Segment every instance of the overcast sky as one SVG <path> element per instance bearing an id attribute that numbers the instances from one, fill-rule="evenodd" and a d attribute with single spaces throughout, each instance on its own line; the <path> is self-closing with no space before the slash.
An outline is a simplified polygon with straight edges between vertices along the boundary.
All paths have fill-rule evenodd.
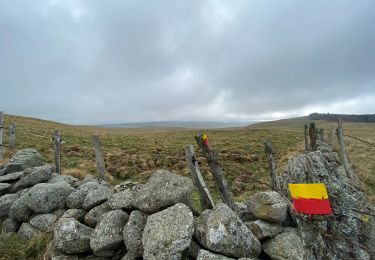
<path id="1" fill-rule="evenodd" d="M 273 119 L 308 114 L 312 112 L 351 113 L 375 113 L 375 0 L 289 1 L 283 0 L 233 1 L 171 0 L 167 1 L 57 0 L 0 0 L 0 110 L 11 114 L 26 115 L 69 123 L 115 123 L 141 121 L 176 120 L 238 121 Z"/>

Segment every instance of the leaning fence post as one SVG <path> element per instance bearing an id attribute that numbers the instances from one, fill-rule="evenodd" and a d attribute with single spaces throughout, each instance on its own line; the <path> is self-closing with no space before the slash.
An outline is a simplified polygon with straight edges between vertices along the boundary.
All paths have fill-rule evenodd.
<path id="1" fill-rule="evenodd" d="M 230 192 L 224 177 L 221 169 L 219 165 L 219 160 L 218 153 L 214 150 L 208 145 L 208 137 L 204 134 L 200 134 L 195 137 L 196 141 L 203 153 L 206 158 L 213 176 L 215 182 L 219 190 L 222 201 L 228 205 L 233 211 L 236 211 L 236 206 L 231 193 Z"/>
<path id="2" fill-rule="evenodd" d="M 273 151 L 272 144 L 270 140 L 266 140 L 264 143 L 266 156 L 267 156 L 267 162 L 268 160 L 270 174 L 271 180 L 272 190 L 276 191 L 280 190 L 280 185 L 278 177 L 276 171 L 276 166 L 275 161 L 273 155 Z"/>
<path id="3" fill-rule="evenodd" d="M 191 176 L 194 184 L 197 188 L 200 195 L 200 199 L 203 209 L 212 209 L 214 205 L 212 198 L 199 169 L 198 162 L 196 159 L 193 146 L 192 145 L 188 145 L 185 147 L 185 151 L 186 161 L 189 167 Z"/>
<path id="4" fill-rule="evenodd" d="M 61 174 L 61 130 L 55 130 L 53 138 L 54 144 L 54 156 L 56 171 L 59 174 Z"/>
<path id="5" fill-rule="evenodd" d="M 102 154 L 102 147 L 100 138 L 98 134 L 97 133 L 93 135 L 93 147 L 94 147 L 96 163 L 97 171 L 98 174 L 100 179 L 105 180 L 106 178 L 106 171 L 104 162 L 104 158 Z"/>
<path id="6" fill-rule="evenodd" d="M 338 122 L 337 135 L 339 143 L 340 148 L 340 152 L 342 160 L 343 165 L 345 170 L 348 177 L 348 178 L 352 179 L 353 178 L 351 169 L 349 164 L 348 157 L 345 144 L 343 131 L 342 124 L 342 119 L 340 118 L 339 117 Z"/>
<path id="7" fill-rule="evenodd" d="M 0 160 L 4 159 L 3 158 L 3 113 L 4 112 L 0 111 Z"/>
<path id="8" fill-rule="evenodd" d="M 16 125 L 15 123 L 11 123 L 9 127 L 9 147 L 14 149 L 15 147 L 16 149 Z"/>
<path id="9" fill-rule="evenodd" d="M 310 145 L 312 151 L 316 151 L 317 149 L 317 131 L 315 125 L 314 121 L 313 123 L 312 121 L 309 126 Z"/>
<path id="10" fill-rule="evenodd" d="M 304 130 L 305 146 L 305 151 L 309 151 L 309 147 L 308 136 L 308 125 L 306 124 L 305 123 Z"/>

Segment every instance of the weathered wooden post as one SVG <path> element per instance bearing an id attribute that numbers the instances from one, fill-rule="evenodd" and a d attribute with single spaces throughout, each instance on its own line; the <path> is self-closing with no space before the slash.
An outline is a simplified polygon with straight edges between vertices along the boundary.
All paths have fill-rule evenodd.
<path id="1" fill-rule="evenodd" d="M 4 112 L 0 111 L 0 160 L 4 159 L 3 158 L 3 113 Z"/>
<path id="2" fill-rule="evenodd" d="M 96 163 L 97 171 L 98 174 L 100 179 L 105 180 L 106 180 L 106 171 L 104 162 L 104 158 L 102 154 L 102 147 L 100 138 L 98 134 L 97 133 L 93 135 L 93 147 L 94 147 Z"/>
<path id="3" fill-rule="evenodd" d="M 9 147 L 13 149 L 16 148 L 16 125 L 15 123 L 11 123 L 9 127 Z"/>
<path id="4" fill-rule="evenodd" d="M 308 126 L 306 123 L 304 126 L 304 130 L 305 146 L 305 151 L 309 151 L 309 147 L 308 136 Z"/>
<path id="5" fill-rule="evenodd" d="M 219 190 L 222 201 L 228 205 L 233 211 L 236 211 L 236 206 L 231 193 L 228 187 L 219 164 L 219 156 L 217 152 L 211 148 L 208 144 L 208 140 L 207 135 L 203 134 L 198 134 L 200 135 L 195 136 L 196 141 L 203 153 L 206 158 L 211 171 L 213 175 L 214 180 Z"/>
<path id="6" fill-rule="evenodd" d="M 312 121 L 309 125 L 309 131 L 310 141 L 310 145 L 311 151 L 316 151 L 317 149 L 317 131 L 315 125 L 314 121 L 313 123 Z"/>
<path id="7" fill-rule="evenodd" d="M 186 161 L 189 167 L 190 173 L 194 184 L 197 188 L 198 191 L 200 195 L 200 199 L 203 209 L 212 209 L 214 205 L 212 198 L 203 178 L 201 173 L 199 169 L 198 162 L 196 159 L 193 146 L 192 145 L 188 145 L 185 147 L 185 151 Z"/>
<path id="8" fill-rule="evenodd" d="M 331 144 L 332 148 L 335 148 L 336 144 L 336 135 L 337 129 L 333 127 L 331 129 L 331 139 L 330 137 L 331 141 Z"/>
<path id="9" fill-rule="evenodd" d="M 280 185 L 276 170 L 276 166 L 275 161 L 273 155 L 273 151 L 272 144 L 270 140 L 266 140 L 264 143 L 266 156 L 267 156 L 267 160 L 269 165 L 269 169 L 270 173 L 272 190 L 276 191 L 280 190 Z"/>
<path id="10" fill-rule="evenodd" d="M 353 177 L 353 175 L 350 167 L 344 139 L 344 137 L 342 125 L 342 119 L 340 118 L 339 117 L 338 122 L 337 135 L 340 148 L 340 152 L 343 165 L 348 178 L 352 179 Z"/>
<path id="11" fill-rule="evenodd" d="M 324 129 L 322 128 L 320 128 L 318 133 L 320 142 L 325 142 L 324 133 Z"/>
<path id="12" fill-rule="evenodd" d="M 55 163 L 56 171 L 58 174 L 61 174 L 61 130 L 55 130 L 53 138 L 54 144 L 54 159 Z"/>

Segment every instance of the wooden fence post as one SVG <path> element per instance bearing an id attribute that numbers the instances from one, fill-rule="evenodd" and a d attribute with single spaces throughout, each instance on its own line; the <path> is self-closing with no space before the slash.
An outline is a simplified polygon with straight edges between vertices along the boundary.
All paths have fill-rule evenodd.
<path id="1" fill-rule="evenodd" d="M 3 143 L 3 113 L 4 112 L 0 111 L 0 160 L 4 159 L 3 158 L 3 145 L 2 147 Z"/>
<path id="2" fill-rule="evenodd" d="M 304 130 L 305 146 L 305 151 L 309 151 L 309 147 L 308 134 L 308 125 L 306 124 L 305 123 Z"/>
<path id="3" fill-rule="evenodd" d="M 332 127 L 331 127 L 328 133 L 328 138 L 329 146 L 330 144 L 333 149 L 335 147 L 336 139 L 336 128 Z"/>
<path id="4" fill-rule="evenodd" d="M 203 153 L 206 158 L 211 171 L 213 175 L 214 180 L 219 190 L 222 201 L 228 205 L 232 210 L 236 212 L 236 206 L 231 193 L 228 187 L 219 164 L 219 157 L 217 152 L 211 148 L 208 144 L 208 140 L 206 135 L 198 134 L 200 135 L 195 136 L 196 141 Z"/>
<path id="5" fill-rule="evenodd" d="M 95 153 L 96 164 L 97 170 L 98 175 L 101 180 L 106 180 L 106 171 L 104 162 L 104 158 L 102 154 L 102 147 L 100 138 L 98 134 L 97 133 L 93 135 L 93 145 Z"/>
<path id="6" fill-rule="evenodd" d="M 316 151 L 317 149 L 317 131 L 315 125 L 314 121 L 313 123 L 312 121 L 309 126 L 310 145 L 311 151 Z"/>
<path id="7" fill-rule="evenodd" d="M 212 209 L 214 205 L 212 198 L 199 169 L 198 162 L 196 159 L 193 146 L 192 145 L 188 145 L 185 147 L 185 151 L 186 161 L 189 167 L 191 176 L 194 184 L 197 188 L 200 195 L 200 199 L 203 210 L 206 209 Z"/>
<path id="8" fill-rule="evenodd" d="M 61 174 L 61 130 L 55 130 L 53 138 L 54 144 L 54 156 L 56 171 L 59 174 Z"/>
<path id="9" fill-rule="evenodd" d="M 319 138 L 320 142 L 325 142 L 324 131 L 324 129 L 322 128 L 320 128 L 318 134 L 319 134 Z"/>
<path id="10" fill-rule="evenodd" d="M 16 148 L 16 125 L 15 123 L 11 123 L 9 127 L 9 147 L 13 149 Z"/>
<path id="11" fill-rule="evenodd" d="M 338 122 L 337 135 L 339 143 L 340 148 L 340 152 L 343 165 L 348 178 L 352 179 L 353 177 L 352 172 L 350 167 L 344 139 L 344 135 L 342 125 L 342 119 L 340 118 L 339 117 Z"/>
<path id="12" fill-rule="evenodd" d="M 275 161 L 273 155 L 273 151 L 272 144 L 270 140 L 266 140 L 264 143 L 266 156 L 267 156 L 267 160 L 269 165 L 269 169 L 270 173 L 272 190 L 276 191 L 280 190 L 280 185 L 276 170 L 276 166 Z"/>

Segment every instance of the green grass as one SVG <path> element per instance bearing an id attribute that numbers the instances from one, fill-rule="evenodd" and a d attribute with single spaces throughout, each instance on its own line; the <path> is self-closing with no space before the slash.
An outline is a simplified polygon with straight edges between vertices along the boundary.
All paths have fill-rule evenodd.
<path id="1" fill-rule="evenodd" d="M 0 260 L 16 260 L 31 259 L 29 260 L 36 259 L 44 259 L 44 253 L 46 252 L 49 245 L 52 239 L 52 235 L 50 234 L 42 233 L 42 234 L 35 236 L 29 241 L 25 241 L 19 238 L 17 234 L 0 234 Z M 0 219 L 0 230 L 2 224 Z"/>

